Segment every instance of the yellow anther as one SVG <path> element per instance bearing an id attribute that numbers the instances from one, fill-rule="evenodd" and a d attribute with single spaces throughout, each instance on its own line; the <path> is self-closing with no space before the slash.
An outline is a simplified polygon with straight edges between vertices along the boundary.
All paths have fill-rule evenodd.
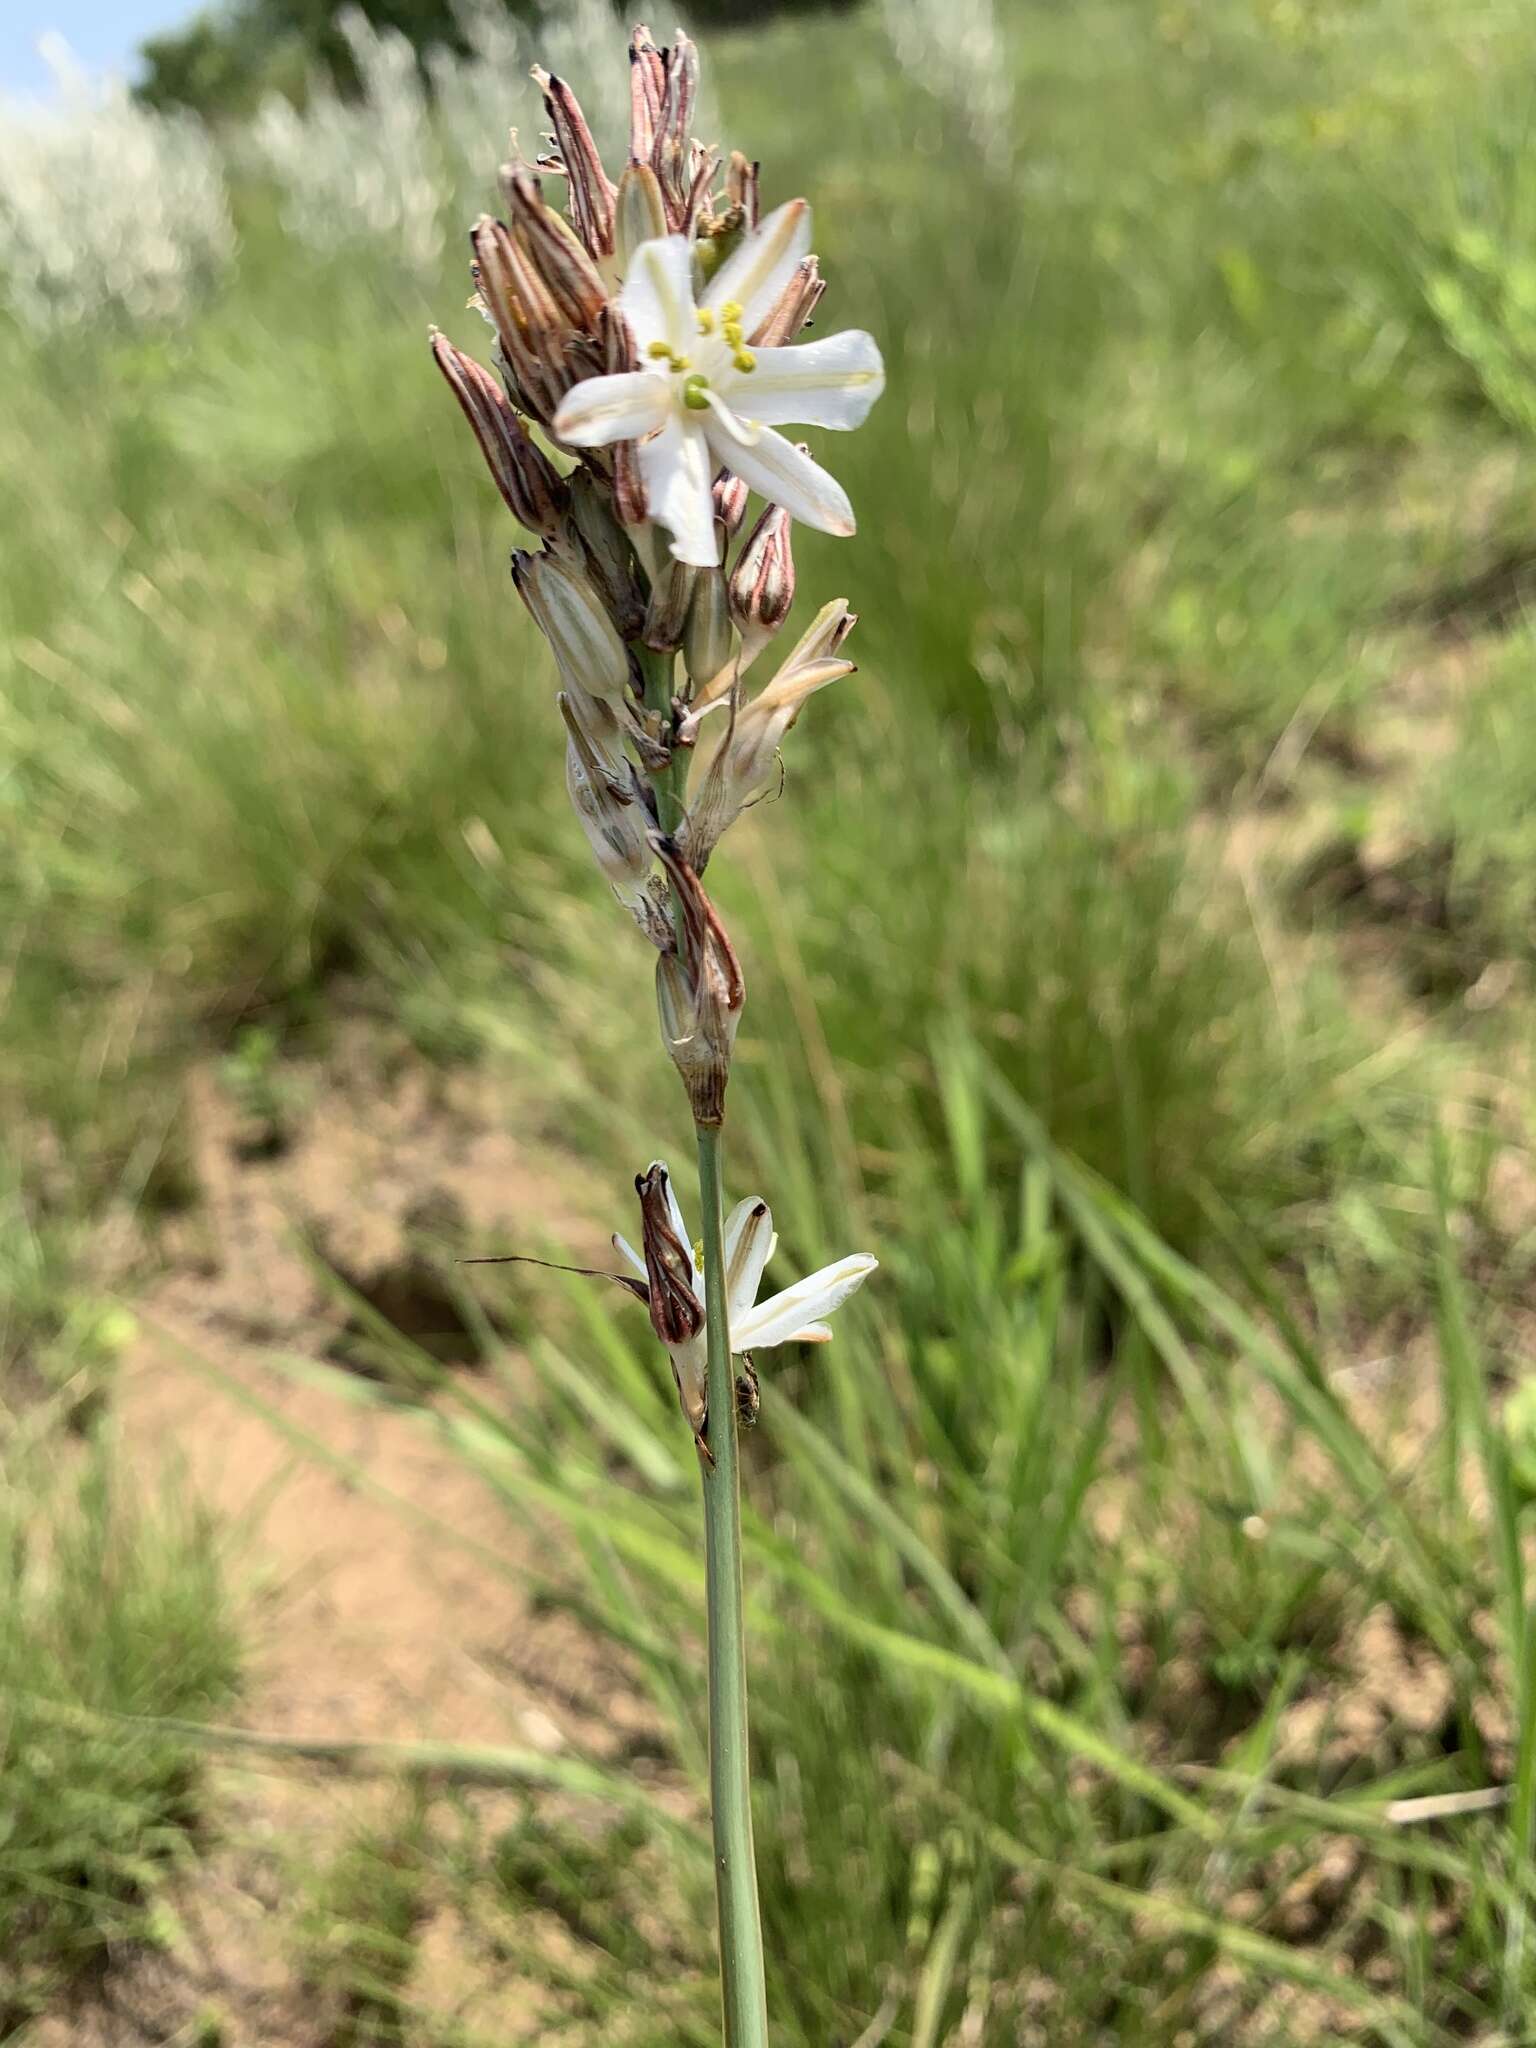
<path id="1" fill-rule="evenodd" d="M 696 315 L 698 331 L 703 336 L 711 335 L 715 331 L 716 317 L 714 311 L 709 308 L 699 308 Z"/>
<path id="2" fill-rule="evenodd" d="M 744 344 L 744 336 L 743 329 L 739 321 L 732 321 L 725 324 L 723 332 L 727 345 L 734 349 L 740 349 Z"/>
<path id="3" fill-rule="evenodd" d="M 646 353 L 650 359 L 666 362 L 672 371 L 686 371 L 689 366 L 689 357 L 675 351 L 670 344 L 662 340 L 657 340 L 649 344 Z"/>
<path id="4" fill-rule="evenodd" d="M 754 371 L 756 367 L 756 358 L 750 351 L 742 347 L 737 349 L 733 357 L 733 364 L 737 371 L 745 374 Z"/>
<path id="5" fill-rule="evenodd" d="M 740 303 L 733 301 L 724 304 L 718 309 L 722 322 L 733 323 L 738 323 L 744 318 L 744 308 Z"/>

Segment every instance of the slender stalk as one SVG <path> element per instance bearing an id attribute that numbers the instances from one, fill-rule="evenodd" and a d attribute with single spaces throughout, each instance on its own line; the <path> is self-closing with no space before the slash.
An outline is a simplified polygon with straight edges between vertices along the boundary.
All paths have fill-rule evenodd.
<path id="1" fill-rule="evenodd" d="M 720 1129 L 700 1127 L 697 1133 L 702 1206 L 707 1348 L 708 1439 L 715 1463 L 703 1473 L 707 1587 L 710 1782 L 726 2048 L 767 2048 L 766 1990 L 751 1818 L 740 1518 L 737 1411 L 728 1324 Z"/>

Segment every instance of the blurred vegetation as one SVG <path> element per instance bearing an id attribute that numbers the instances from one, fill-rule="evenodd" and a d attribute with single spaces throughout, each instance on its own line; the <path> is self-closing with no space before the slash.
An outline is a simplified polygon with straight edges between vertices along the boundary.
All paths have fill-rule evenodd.
<path id="1" fill-rule="evenodd" d="M 1531 1493 L 1528 1397 L 1501 1423 L 1501 1390 L 1529 1385 L 1532 657 L 1535 220 L 1527 139 L 1536 27 L 1517 11 L 1432 0 L 1247 0 L 1221 9 L 1098 0 L 1002 15 L 1012 102 L 894 62 L 878 15 L 779 23 L 706 52 L 723 131 L 763 160 L 766 193 L 812 192 L 834 324 L 879 334 L 892 384 L 867 430 L 827 450 L 865 522 L 853 545 L 796 536 L 802 590 L 857 604 L 859 675 L 816 701 L 788 742 L 783 799 L 734 836 L 711 876 L 747 962 L 733 1181 L 772 1198 L 789 1261 L 868 1244 L 885 1268 L 815 1367 L 792 1362 L 769 1387 L 750 1478 L 760 1836 L 779 2040 L 994 2044 L 1517 2040 L 1531 1999 L 1536 1721 L 1522 1560 Z M 9 407 L 0 427 L 0 908 L 4 919 L 8 1432 L 38 1399 L 89 1420 L 121 1344 L 96 1226 L 132 1215 L 148 1267 L 161 1207 L 198 1199 L 180 1148 L 184 1077 L 211 1058 L 253 1124 L 283 1135 L 308 1112 L 284 1065 L 362 1009 L 422 1062 L 482 1066 L 533 1135 L 595 1164 L 620 1202 L 635 1163 L 686 1146 L 673 1079 L 634 1036 L 651 1003 L 644 947 L 621 944 L 564 802 L 550 678 L 505 577 L 512 532 L 421 346 L 429 317 L 476 347 L 459 254 L 422 269 L 399 238 L 411 207 L 359 203 L 330 245 L 298 239 L 295 197 L 324 136 L 229 163 L 238 241 L 185 320 L 0 329 Z M 408 1341 L 351 1399 L 419 1400 L 547 1552 L 545 1590 L 591 1626 L 652 1717 L 660 1818 L 539 1806 L 511 1828 L 447 1806 L 340 1845 L 297 1947 L 356 2039 L 430 2039 L 410 1983 L 422 1901 L 452 1896 L 577 2040 L 712 2041 L 707 1867 L 678 1856 L 677 1810 L 696 1812 L 702 1739 L 691 1451 L 635 1313 L 521 1278 L 505 1324 L 528 1331 L 538 1385 L 453 1381 Z M 0 1913 L 62 1955 L 78 1923 L 25 1863 L 7 1899 L 0 1843 Z M 1397 1827 L 1390 1798 L 1512 1785 L 1517 1810 Z M 428 222 L 473 214 L 497 154 L 487 137 L 483 178 L 426 193 Z M 184 1696 L 127 1686 L 99 1703 L 176 1714 Z"/>
<path id="2" fill-rule="evenodd" d="M 206 1720 L 225 1708 L 238 1676 L 237 1640 L 219 1551 L 202 1516 L 172 1497 L 147 1512 L 120 1497 L 125 1482 L 104 1436 L 56 1457 L 6 1444 L 6 1486 L 0 1515 L 0 1918 L 7 1966 L 0 1982 L 0 2033 L 5 2037 L 82 1976 L 100 1970 L 113 1948 L 175 1940 L 175 1917 L 166 1904 L 168 1881 L 187 1866 L 200 1803 L 198 1751 L 147 1717 Z"/>
<path id="3" fill-rule="evenodd" d="M 465 36 L 466 9 L 454 0 L 228 0 L 197 14 L 185 27 L 149 38 L 141 45 L 138 96 L 159 111 L 182 107 L 214 121 L 247 114 L 272 90 L 302 101 L 317 69 L 344 91 L 357 92 L 360 82 L 351 44 L 339 19 L 353 5 L 374 29 L 402 34 L 422 59 L 425 77 L 433 54 L 467 55 L 472 46 Z M 856 0 L 695 0 L 687 15 L 690 28 L 758 27 L 777 13 L 845 10 Z M 488 0 L 517 21 L 534 27 L 570 8 L 573 0 Z"/>

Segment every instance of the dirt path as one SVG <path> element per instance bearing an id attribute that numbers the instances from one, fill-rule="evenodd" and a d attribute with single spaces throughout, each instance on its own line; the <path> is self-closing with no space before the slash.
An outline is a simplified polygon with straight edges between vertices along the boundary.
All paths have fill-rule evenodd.
<path id="1" fill-rule="evenodd" d="M 348 1313 L 302 1248 L 307 1239 L 357 1288 L 451 1363 L 468 1355 L 465 1333 L 420 1247 L 428 1227 L 440 1244 L 563 1234 L 585 1241 L 571 1185 L 534 1168 L 470 1076 L 455 1084 L 410 1067 L 386 1076 L 362 1033 L 312 1083 L 313 1102 L 291 1142 L 269 1157 L 212 1074 L 193 1080 L 190 1149 L 199 1201 L 171 1231 L 172 1269 L 140 1305 L 141 1335 L 123 1362 L 117 1410 L 128 1453 L 147 1484 L 189 1485 L 229 1534 L 231 1577 L 245 1589 L 250 1655 L 240 1722 L 279 1735 L 498 1743 L 603 1750 L 634 1712 L 572 1622 L 536 1609 L 484 1552 L 516 1561 L 522 1539 L 514 1519 L 408 1409 L 381 1411 L 284 1374 L 273 1354 L 320 1358 L 345 1343 Z M 219 1764 L 215 1823 L 221 1839 L 176 1903 L 181 1926 L 168 1956 L 128 1958 L 82 2006 L 42 2023 L 36 2048 L 132 2048 L 215 2039 L 224 2048 L 327 2048 L 335 2028 L 295 1974 L 288 1871 L 324 1853 L 398 1794 L 310 1773 Z M 489 1978 L 446 1912 L 422 1927 L 411 1995 L 454 2024 L 509 2041 L 538 2032 L 530 1988 Z M 484 1551 L 449 1542 L 295 1447 L 290 1431 L 315 1436 L 395 1496 L 431 1514 Z M 277 1422 L 240 1399 L 242 1389 L 273 1409 Z"/>

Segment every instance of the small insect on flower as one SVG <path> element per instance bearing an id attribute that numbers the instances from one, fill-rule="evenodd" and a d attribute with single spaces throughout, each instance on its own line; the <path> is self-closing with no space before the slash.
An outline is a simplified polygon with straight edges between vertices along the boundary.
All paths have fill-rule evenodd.
<path id="1" fill-rule="evenodd" d="M 736 1381 L 737 1415 L 748 1424 L 756 1420 L 759 1398 L 758 1377 L 749 1354 L 789 1343 L 824 1343 L 833 1335 L 824 1319 L 853 1294 L 879 1263 L 871 1254 L 853 1253 L 757 1304 L 757 1290 L 778 1242 L 767 1203 L 756 1197 L 741 1201 L 725 1220 L 724 1245 L 730 1350 L 743 1364 Z M 655 1161 L 636 1181 L 642 1212 L 642 1256 L 621 1234 L 613 1236 L 614 1247 L 645 1280 L 653 1328 L 667 1350 L 682 1407 L 703 1456 L 709 1464 L 705 1278 L 664 1163 Z"/>

